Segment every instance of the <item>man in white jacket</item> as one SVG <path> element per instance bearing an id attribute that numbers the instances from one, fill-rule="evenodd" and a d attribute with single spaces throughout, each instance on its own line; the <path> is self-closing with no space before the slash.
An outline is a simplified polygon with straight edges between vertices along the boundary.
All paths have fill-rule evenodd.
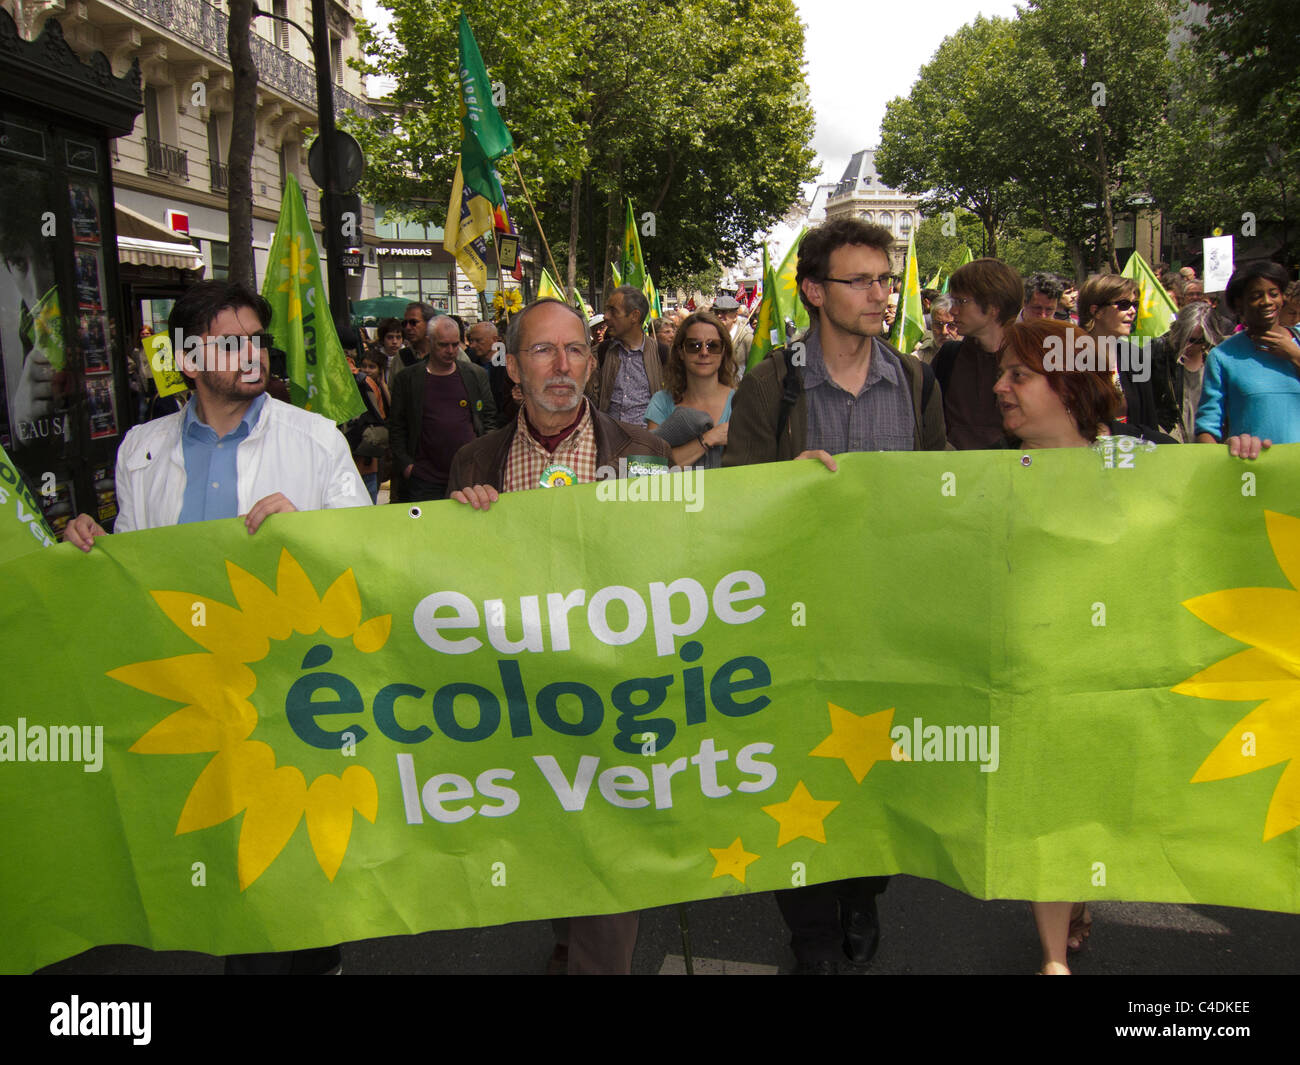
<path id="1" fill-rule="evenodd" d="M 187 291 L 176 303 L 168 322 L 178 364 L 192 390 L 192 399 L 182 411 L 132 429 L 119 447 L 115 471 L 119 508 L 116 533 L 241 516 L 252 535 L 271 514 L 367 505 L 371 502 L 342 434 L 331 421 L 267 396 L 270 305 L 244 284 L 205 280 Z M 340 971 L 341 955 L 337 946 L 273 954 L 234 955 L 225 959 L 226 974 L 320 974 Z M 84 513 L 67 525 L 63 539 L 89 553 L 95 539 L 108 533 Z"/>
<path id="2" fill-rule="evenodd" d="M 330 420 L 278 401 L 267 395 L 270 307 L 263 298 L 242 284 L 207 280 L 192 287 L 175 305 L 168 323 L 178 363 L 192 389 L 193 400 L 180 412 L 131 429 L 118 450 L 116 472 L 119 512 L 114 531 L 125 532 L 242 515 L 251 534 L 273 513 L 368 505 L 370 501 L 343 436 Z M 68 524 L 63 538 L 86 552 L 105 531 L 86 513 Z"/>

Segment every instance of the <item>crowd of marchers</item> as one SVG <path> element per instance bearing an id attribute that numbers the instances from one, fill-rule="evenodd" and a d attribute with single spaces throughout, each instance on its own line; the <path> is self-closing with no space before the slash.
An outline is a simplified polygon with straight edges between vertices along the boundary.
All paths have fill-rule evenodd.
<path id="1" fill-rule="evenodd" d="M 836 456 L 861 451 L 1087 447 L 1106 437 L 1131 437 L 1156 445 L 1214 442 L 1239 459 L 1253 459 L 1273 443 L 1300 442 L 1300 288 L 1276 262 L 1240 264 L 1223 293 L 1208 294 L 1191 270 L 1165 276 L 1179 311 L 1166 335 L 1138 340 L 1130 336 L 1140 308 L 1138 284 L 1120 275 L 1096 274 L 1079 287 L 1043 272 L 1024 279 L 1001 260 L 980 258 L 955 270 L 944 293 L 925 293 L 927 331 L 913 352 L 899 352 L 884 339 L 898 302 L 890 231 L 846 218 L 828 222 L 806 234 L 799 248 L 796 282 L 811 328 L 746 368 L 754 333 L 738 300 L 723 294 L 709 307 L 648 322 L 649 304 L 639 289 L 620 286 L 591 321 L 568 303 L 540 299 L 502 323 L 466 323 L 420 302 L 379 324 L 372 342 L 343 330 L 367 412 L 344 428 L 267 395 L 276 386 L 265 353 L 260 374 L 204 369 L 187 378 L 190 398 L 179 410 L 131 429 L 118 452 L 116 532 L 240 516 L 251 534 L 278 512 L 371 505 L 386 482 L 392 501 L 449 500 L 487 512 L 501 493 L 592 482 L 601 467 L 627 470 L 627 463 L 719 467 L 813 458 L 835 474 Z M 858 972 L 870 964 L 880 938 L 876 900 L 889 878 L 869 876 L 773 893 L 790 933 L 797 973 Z M 265 300 L 239 284 L 212 281 L 196 284 L 174 305 L 168 329 L 216 340 L 265 335 L 271 315 Z M 557 920 L 551 972 L 627 973 L 636 941 L 638 913 Z M 1092 927 L 1086 904 L 1033 903 L 1045 973 L 1068 973 L 1068 953 L 1084 947 Z M 338 967 L 337 949 L 227 958 L 229 972 L 323 972 Z M 85 513 L 68 524 L 64 538 L 87 552 L 105 530 Z"/>

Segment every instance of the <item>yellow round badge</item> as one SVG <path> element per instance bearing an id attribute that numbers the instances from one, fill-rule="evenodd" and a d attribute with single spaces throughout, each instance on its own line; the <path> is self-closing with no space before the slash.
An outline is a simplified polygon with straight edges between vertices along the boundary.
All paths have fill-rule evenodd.
<path id="1" fill-rule="evenodd" d="M 544 487 L 566 486 L 574 484 L 576 480 L 576 472 L 570 467 L 557 463 L 549 464 L 543 471 L 540 480 L 540 485 Z"/>

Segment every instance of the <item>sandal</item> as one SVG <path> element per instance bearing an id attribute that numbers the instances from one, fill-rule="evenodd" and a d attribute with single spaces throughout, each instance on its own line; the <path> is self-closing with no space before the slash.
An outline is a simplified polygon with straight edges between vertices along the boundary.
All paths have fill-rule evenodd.
<path id="1" fill-rule="evenodd" d="M 1068 952 L 1075 953 L 1083 950 L 1091 933 L 1092 917 L 1086 903 L 1075 903 L 1071 910 L 1067 939 Z"/>

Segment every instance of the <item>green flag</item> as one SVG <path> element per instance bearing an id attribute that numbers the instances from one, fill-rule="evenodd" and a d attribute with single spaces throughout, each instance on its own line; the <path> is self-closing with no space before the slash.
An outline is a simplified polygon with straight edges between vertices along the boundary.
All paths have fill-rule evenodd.
<path id="1" fill-rule="evenodd" d="M 620 283 L 629 285 L 644 290 L 647 273 L 639 239 L 639 232 L 636 224 L 632 205 L 629 197 L 626 204 L 625 230 L 619 274 L 622 279 Z"/>
<path id="2" fill-rule="evenodd" d="M 953 272 L 963 266 L 973 261 L 973 256 L 969 246 L 963 245 L 963 255 Z M 951 275 L 950 271 L 943 281 L 941 292 L 946 293 L 949 291 L 949 282 Z"/>
<path id="3" fill-rule="evenodd" d="M 623 283 L 622 275 L 617 263 L 611 263 L 610 267 L 613 280 L 615 287 L 620 287 Z"/>
<path id="4" fill-rule="evenodd" d="M 797 329 L 807 329 L 810 325 L 809 314 L 800 297 L 796 278 L 797 272 L 798 250 L 808 230 L 805 225 L 801 230 L 776 271 L 782 342 L 784 342 L 785 332 L 784 322 L 786 318 L 792 319 Z"/>
<path id="5" fill-rule="evenodd" d="M 7 453 L 0 446 L 0 564 L 39 548 L 54 545 L 55 537 L 45 520 L 39 502 L 19 470 L 14 466 Z"/>
<path id="6" fill-rule="evenodd" d="M 461 94 L 460 106 L 462 123 L 461 168 L 465 186 L 487 199 L 495 206 L 504 205 L 504 194 L 491 163 L 513 150 L 513 141 L 492 100 L 492 85 L 466 16 L 462 10 L 459 19 L 459 78 Z"/>
<path id="7" fill-rule="evenodd" d="M 784 343 L 784 334 L 778 302 L 778 285 L 775 271 L 770 260 L 768 246 L 763 244 L 763 271 L 762 294 L 754 329 L 754 336 L 748 357 L 746 370 L 756 366 L 773 350 Z"/>
<path id="8" fill-rule="evenodd" d="M 1177 306 L 1142 255 L 1135 251 L 1129 258 L 1120 274 L 1137 282 L 1139 289 L 1139 309 L 1132 331 L 1132 336 L 1159 337 L 1169 330 L 1177 313 Z"/>
<path id="9" fill-rule="evenodd" d="M 925 287 L 930 290 L 938 290 L 943 274 L 942 268 L 940 268 L 932 277 Z"/>
<path id="10" fill-rule="evenodd" d="M 902 289 L 890 337 L 890 341 L 897 350 L 906 354 L 912 352 L 925 332 L 925 326 L 914 238 L 909 234 Z"/>
<path id="11" fill-rule="evenodd" d="M 564 291 L 559 284 L 552 276 L 548 268 L 543 267 L 537 293 L 538 299 L 547 298 L 567 301 Z"/>
<path id="12" fill-rule="evenodd" d="M 366 410 L 354 377 L 349 369 L 332 319 L 317 246 L 297 181 L 291 172 L 287 176 L 280 214 L 270 252 L 262 295 L 271 304 L 273 315 L 270 329 L 275 345 L 286 353 L 290 393 L 293 404 L 341 423 L 360 415 Z"/>

